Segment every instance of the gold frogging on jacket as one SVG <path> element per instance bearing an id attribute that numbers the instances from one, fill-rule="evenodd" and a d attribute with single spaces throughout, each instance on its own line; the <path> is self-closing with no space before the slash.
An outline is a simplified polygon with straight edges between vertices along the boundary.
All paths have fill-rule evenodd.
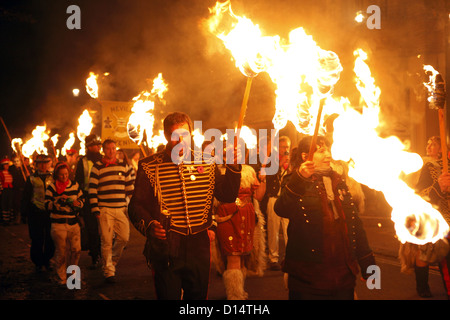
<path id="1" fill-rule="evenodd" d="M 184 162 L 177 165 L 171 162 L 163 162 L 161 157 L 155 157 L 155 160 L 149 163 L 143 163 L 142 166 L 154 190 L 160 206 L 160 211 L 167 210 L 172 216 L 170 230 L 185 235 L 199 232 L 209 227 L 212 221 L 210 214 L 214 196 L 215 174 L 216 163 L 209 164 L 203 161 L 200 163 Z"/>

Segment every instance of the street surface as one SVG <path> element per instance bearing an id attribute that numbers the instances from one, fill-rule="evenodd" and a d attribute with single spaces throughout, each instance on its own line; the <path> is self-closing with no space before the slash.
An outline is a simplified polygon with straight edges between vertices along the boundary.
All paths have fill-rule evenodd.
<path id="1" fill-rule="evenodd" d="M 59 287 L 49 280 L 50 272 L 35 273 L 34 267 L 29 258 L 29 241 L 27 225 L 0 226 L 0 300 L 155 300 L 151 270 L 147 268 L 144 256 L 142 254 L 144 239 L 133 227 L 131 231 L 131 237 L 117 268 L 117 284 L 105 284 L 100 269 L 92 270 L 88 268 L 91 262 L 87 251 L 83 251 L 80 259 L 81 277 L 81 289 L 70 290 L 65 287 Z M 380 268 L 380 289 L 368 289 L 364 281 L 358 281 L 356 292 L 357 300 L 425 300 L 419 297 L 415 290 L 415 280 L 414 275 L 400 273 L 399 261 L 396 256 L 398 248 L 398 244 L 390 220 L 377 217 L 364 216 L 363 220 L 370 243 L 376 255 L 377 264 Z M 288 293 L 284 285 L 283 272 L 266 270 L 264 277 L 247 277 L 245 286 L 249 296 L 249 300 L 287 300 Z M 431 267 L 429 283 L 434 297 L 427 300 L 447 300 L 439 270 L 435 267 Z M 222 280 L 212 267 L 209 300 L 225 300 L 226 296 Z"/>

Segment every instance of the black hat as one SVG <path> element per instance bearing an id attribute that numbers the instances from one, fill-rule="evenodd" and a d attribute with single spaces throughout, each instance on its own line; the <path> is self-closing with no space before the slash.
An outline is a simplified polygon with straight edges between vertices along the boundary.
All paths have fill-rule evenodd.
<path id="1" fill-rule="evenodd" d="M 43 163 L 50 162 L 50 157 L 44 154 L 41 154 L 37 155 L 37 156 L 35 160 L 36 163 Z"/>
<path id="2" fill-rule="evenodd" d="M 98 136 L 94 134 L 89 134 L 85 139 L 85 146 L 87 147 L 95 145 L 100 145 L 102 144 L 101 140 Z"/>

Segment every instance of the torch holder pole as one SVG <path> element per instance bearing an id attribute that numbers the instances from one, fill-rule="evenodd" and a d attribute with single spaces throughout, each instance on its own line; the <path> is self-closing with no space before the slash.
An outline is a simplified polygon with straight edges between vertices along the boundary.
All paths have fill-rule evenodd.
<path id="1" fill-rule="evenodd" d="M 143 144 L 139 144 L 139 146 L 141 150 L 142 154 L 143 152 L 144 157 L 147 157 L 147 155 L 143 146 L 141 145 Z"/>
<path id="2" fill-rule="evenodd" d="M 244 118 L 246 113 L 247 105 L 249 97 L 253 77 L 247 77 L 246 87 L 245 90 L 243 100 L 241 105 L 240 114 L 237 127 L 237 133 L 234 140 L 234 147 L 236 153 L 237 151 L 237 146 L 239 138 L 240 132 L 241 127 L 242 129 Z"/>
<path id="3" fill-rule="evenodd" d="M 27 176 L 29 176 L 30 175 L 28 170 L 24 162 L 24 158 L 21 151 L 20 152 L 20 147 L 18 143 L 17 142 L 16 147 L 18 151 L 16 151 L 19 155 L 21 159 L 22 163 L 21 170 L 25 180 L 26 180 Z M 10 141 L 12 145 L 12 139 L 10 134 L 2 117 L 0 117 L 0 121 L 1 121 Z M 25 168 L 26 174 L 25 176 L 24 168 Z"/>
<path id="4" fill-rule="evenodd" d="M 312 161 L 314 152 L 316 147 L 316 143 L 319 129 L 321 121 L 321 116 L 324 104 L 326 98 L 322 98 L 320 101 L 318 113 L 315 126 L 314 134 L 312 137 L 311 143 L 308 155 L 308 161 Z"/>
<path id="5" fill-rule="evenodd" d="M 443 172 L 447 173 L 448 171 L 448 156 L 447 143 L 447 139 L 445 123 L 445 117 L 444 108 L 440 108 L 438 109 L 439 119 L 440 134 L 441 142 L 441 146 L 443 165 Z"/>

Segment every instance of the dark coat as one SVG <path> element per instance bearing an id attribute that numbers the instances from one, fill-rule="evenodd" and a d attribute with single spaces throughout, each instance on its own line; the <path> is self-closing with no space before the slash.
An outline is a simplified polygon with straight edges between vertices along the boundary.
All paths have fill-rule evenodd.
<path id="1" fill-rule="evenodd" d="M 296 169 L 291 175 L 275 204 L 274 209 L 279 216 L 289 219 L 288 232 L 288 240 L 284 265 L 284 271 L 295 276 L 304 277 L 305 269 L 313 275 L 325 271 L 329 267 L 335 268 L 337 264 L 341 265 L 341 274 L 337 274 L 336 277 L 347 277 L 349 268 L 355 277 L 359 271 L 358 266 L 359 262 L 364 279 L 366 276 L 367 266 L 376 264 L 361 221 L 358 215 L 358 209 L 352 198 L 344 179 L 332 170 L 330 175 L 334 197 L 334 204 L 340 219 L 335 219 L 334 213 L 329 202 L 322 178 L 314 176 L 309 179 L 303 178 Z M 317 281 L 322 281 L 323 277 L 317 274 Z M 326 287 L 326 283 L 321 283 Z"/>

